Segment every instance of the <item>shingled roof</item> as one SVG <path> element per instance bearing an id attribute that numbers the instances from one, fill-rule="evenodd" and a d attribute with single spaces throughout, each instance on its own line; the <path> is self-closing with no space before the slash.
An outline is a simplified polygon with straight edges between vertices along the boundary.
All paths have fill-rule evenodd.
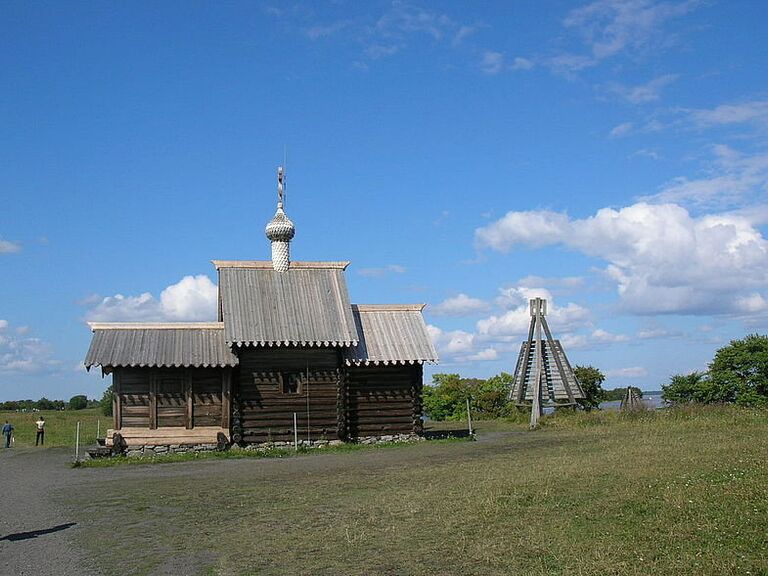
<path id="1" fill-rule="evenodd" d="M 437 355 L 427 332 L 421 312 L 424 304 L 417 305 L 353 305 L 352 308 L 360 340 L 358 344 L 344 350 L 344 357 L 347 364 L 363 365 L 374 364 L 411 364 L 437 361 Z"/>
<path id="2" fill-rule="evenodd" d="M 225 326 L 224 333 L 226 342 L 235 345 L 274 346 L 293 345 L 316 346 L 355 346 L 359 340 L 344 276 L 348 262 L 291 262 L 289 271 L 275 272 L 270 261 L 212 261 L 219 272 L 219 298 L 220 314 Z"/>
<path id="3" fill-rule="evenodd" d="M 87 368 L 97 365 L 107 368 L 116 367 L 230 367 L 238 364 L 238 360 L 224 340 L 224 323 L 211 323 L 144 324 L 134 323 L 89 323 L 94 335 L 84 363 Z"/>

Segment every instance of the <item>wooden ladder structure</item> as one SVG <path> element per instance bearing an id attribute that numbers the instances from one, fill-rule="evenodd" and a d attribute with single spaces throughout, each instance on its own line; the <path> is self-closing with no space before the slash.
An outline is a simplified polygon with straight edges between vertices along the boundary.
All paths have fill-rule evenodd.
<path id="1" fill-rule="evenodd" d="M 583 392 L 560 342 L 554 339 L 546 321 L 547 301 L 541 298 L 530 299 L 530 309 L 531 319 L 527 341 L 523 342 L 517 363 L 510 398 L 518 406 L 531 408 L 530 428 L 535 428 L 546 407 L 575 406 L 578 399 L 584 398 Z"/>

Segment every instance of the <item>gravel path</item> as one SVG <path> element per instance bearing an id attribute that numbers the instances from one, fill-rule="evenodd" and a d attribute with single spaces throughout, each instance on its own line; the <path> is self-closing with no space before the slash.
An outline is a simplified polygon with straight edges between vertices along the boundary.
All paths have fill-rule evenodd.
<path id="1" fill-rule="evenodd" d="M 71 514 L 55 502 L 55 491 L 61 486 L 70 486 L 79 482 L 78 471 L 68 467 L 73 455 L 69 449 L 0 448 L 0 474 L 4 487 L 4 494 L 0 504 L 0 574 L 40 576 L 51 575 L 67 576 L 71 575 L 94 576 L 100 573 L 87 565 L 87 561 L 74 543 L 80 526 L 72 520 Z"/>

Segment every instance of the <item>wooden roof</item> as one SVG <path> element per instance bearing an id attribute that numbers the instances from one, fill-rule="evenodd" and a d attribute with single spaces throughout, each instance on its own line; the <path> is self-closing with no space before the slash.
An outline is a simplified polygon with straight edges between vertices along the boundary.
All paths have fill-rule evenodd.
<path id="1" fill-rule="evenodd" d="M 94 335 L 84 363 L 88 369 L 96 364 L 105 368 L 118 367 L 219 367 L 234 366 L 238 364 L 238 360 L 224 340 L 224 323 L 179 323 L 175 324 L 123 323 L 91 323 Z"/>
<path id="2" fill-rule="evenodd" d="M 344 357 L 347 364 L 361 365 L 376 364 L 411 364 L 437 361 L 437 355 L 427 331 L 421 312 L 424 304 L 417 305 L 353 305 L 352 309 L 360 339 L 358 344 L 344 350 Z"/>
<path id="3" fill-rule="evenodd" d="M 310 263 L 292 262 L 288 272 L 278 272 L 272 269 L 271 262 L 248 261 L 244 262 L 214 261 L 219 271 L 219 296 L 220 312 L 225 328 L 225 340 L 233 345 L 278 346 L 296 345 L 311 346 L 353 346 L 359 339 L 348 294 L 344 273 L 347 262 L 318 262 Z"/>

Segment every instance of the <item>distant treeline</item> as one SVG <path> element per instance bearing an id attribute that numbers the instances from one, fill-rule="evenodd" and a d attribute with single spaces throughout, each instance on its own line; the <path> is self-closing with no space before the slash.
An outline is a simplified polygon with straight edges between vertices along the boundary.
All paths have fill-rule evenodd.
<path id="1" fill-rule="evenodd" d="M 44 397 L 37 400 L 30 400 L 32 399 L 6 401 L 0 403 L 0 410 L 8 411 L 59 410 L 77 410 L 99 406 L 98 400 L 90 400 L 84 395 L 76 395 L 71 398 L 68 403 L 62 400 L 51 400 Z"/>
<path id="2" fill-rule="evenodd" d="M 603 390 L 602 401 L 619 401 L 623 400 L 626 394 L 627 387 L 620 387 L 612 389 Z M 632 387 L 638 394 L 641 399 L 643 397 L 643 393 L 640 389 L 636 387 Z"/>

